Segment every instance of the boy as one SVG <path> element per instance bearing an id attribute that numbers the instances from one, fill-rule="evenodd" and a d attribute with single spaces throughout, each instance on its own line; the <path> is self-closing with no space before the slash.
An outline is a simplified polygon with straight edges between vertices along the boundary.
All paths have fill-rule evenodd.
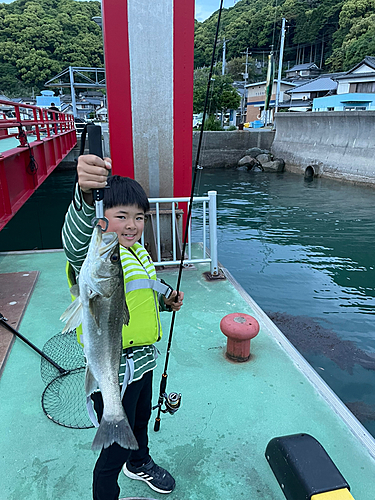
<path id="1" fill-rule="evenodd" d="M 128 378 L 127 366 L 134 361 L 134 373 L 132 381 L 128 382 L 123 399 L 123 405 L 139 446 L 139 450 L 133 451 L 121 447 L 116 443 L 102 450 L 94 468 L 93 479 L 93 500 L 118 500 L 120 490 L 117 481 L 121 469 L 130 478 L 144 481 L 154 490 L 160 493 L 170 493 L 175 488 L 175 482 L 169 472 L 155 464 L 149 455 L 147 426 L 151 415 L 152 377 L 153 370 L 156 366 L 155 346 L 152 344 L 161 338 L 161 327 L 158 309 L 177 311 L 181 308 L 184 294 L 180 292 L 176 302 L 177 291 L 173 291 L 168 300 L 164 297 L 157 299 L 157 293 L 151 289 L 135 289 L 125 294 L 130 314 L 129 326 L 123 328 L 123 349 L 119 377 L 121 383 Z M 144 228 L 145 214 L 149 209 L 149 202 L 143 189 L 135 180 L 118 176 L 108 177 L 112 161 L 107 157 L 104 161 L 93 155 L 79 156 L 77 167 L 78 181 L 75 191 L 75 203 L 71 204 L 66 215 L 62 233 L 63 245 L 69 264 L 70 280 L 79 279 L 79 272 L 86 255 L 92 231 L 91 221 L 95 215 L 93 204 L 92 189 L 109 187 L 104 190 L 104 214 L 108 221 L 108 232 L 116 232 L 119 239 L 121 260 L 124 273 L 125 288 L 136 279 L 156 280 L 155 268 L 146 250 L 138 243 Z M 103 402 L 99 391 L 91 396 L 99 421 L 103 411 Z"/>

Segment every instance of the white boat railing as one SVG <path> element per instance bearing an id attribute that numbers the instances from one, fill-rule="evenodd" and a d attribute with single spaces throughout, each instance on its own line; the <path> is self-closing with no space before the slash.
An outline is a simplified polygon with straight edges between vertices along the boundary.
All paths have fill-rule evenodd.
<path id="1" fill-rule="evenodd" d="M 209 191 L 206 196 L 193 197 L 192 216 L 188 228 L 188 238 L 185 253 L 184 265 L 202 263 L 210 263 L 210 273 L 215 276 L 219 274 L 218 264 L 217 241 L 217 191 Z M 178 221 L 181 217 L 176 213 L 179 203 L 186 203 L 188 208 L 190 197 L 179 197 L 175 198 L 148 198 L 153 212 L 152 218 L 155 216 L 155 229 L 154 233 L 156 250 L 156 261 L 154 257 L 154 264 L 157 266 L 175 266 L 180 264 L 181 259 L 179 250 L 182 246 L 185 230 L 186 221 L 180 231 L 178 229 Z M 163 211 L 165 211 L 165 206 L 170 207 L 167 211 L 171 216 L 169 220 L 171 235 L 171 248 L 166 257 L 165 251 L 162 258 L 162 250 L 165 243 L 162 241 L 163 235 L 160 218 L 161 212 L 160 204 L 163 204 Z M 202 256 L 192 256 L 192 243 L 202 243 Z M 144 246 L 144 235 L 142 235 L 142 243 Z M 184 221 L 186 220 L 187 212 L 184 215 Z"/>

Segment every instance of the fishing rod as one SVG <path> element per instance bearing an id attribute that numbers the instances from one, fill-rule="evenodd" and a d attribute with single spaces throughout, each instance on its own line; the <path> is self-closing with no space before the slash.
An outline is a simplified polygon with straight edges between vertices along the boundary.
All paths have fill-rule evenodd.
<path id="1" fill-rule="evenodd" d="M 87 131 L 89 146 L 89 153 L 97 156 L 103 159 L 102 140 L 102 131 L 101 126 L 91 123 L 87 125 Z M 93 226 L 97 225 L 100 220 L 104 221 L 105 226 L 102 232 L 105 232 L 108 228 L 109 221 L 104 215 L 104 207 L 103 203 L 104 195 L 104 188 L 100 188 L 98 189 L 93 189 L 92 192 L 94 201 L 95 209 L 95 217 L 92 222 Z"/>
<path id="2" fill-rule="evenodd" d="M 191 216 L 194 193 L 198 170 L 203 169 L 199 165 L 200 154 L 202 143 L 205 120 L 208 107 L 209 96 L 218 38 L 221 16 L 223 8 L 223 0 L 221 0 L 220 5 L 212 54 L 211 62 L 206 92 L 201 128 L 197 150 L 188 210 L 184 234 L 183 244 L 176 289 L 177 292 L 175 302 L 178 301 L 179 294 L 182 275 L 184 257 L 187 243 L 189 226 Z M 160 383 L 158 403 L 153 408 L 158 410 L 154 425 L 154 431 L 160 431 L 161 412 L 166 413 L 174 414 L 180 406 L 181 402 L 181 395 L 174 392 L 167 395 L 166 392 L 167 379 L 168 375 L 167 372 L 174 326 L 176 311 L 173 311 L 172 316 L 168 341 L 164 370 Z M 165 404 L 165 409 L 162 409 L 163 404 Z"/>
<path id="3" fill-rule="evenodd" d="M 66 375 L 69 371 L 64 369 L 56 363 L 47 355 L 31 342 L 19 332 L 11 326 L 11 325 L 7 323 L 8 319 L 0 312 L 0 324 L 2 325 L 9 331 L 18 337 L 42 357 L 48 361 L 51 364 L 58 370 L 60 375 Z"/>

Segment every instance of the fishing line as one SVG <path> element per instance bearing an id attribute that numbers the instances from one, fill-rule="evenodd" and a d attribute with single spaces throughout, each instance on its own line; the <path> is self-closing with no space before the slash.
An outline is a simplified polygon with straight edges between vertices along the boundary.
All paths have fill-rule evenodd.
<path id="1" fill-rule="evenodd" d="M 210 117 L 212 110 L 212 106 L 213 96 L 215 84 L 215 80 L 214 76 L 218 75 L 217 65 L 219 58 L 219 53 L 217 52 L 215 61 L 213 67 L 213 74 L 211 78 L 210 93 L 208 101 L 208 109 L 206 114 Z M 204 157 L 204 153 L 206 150 L 206 145 L 208 136 L 204 133 L 201 150 L 203 153 L 201 156 L 202 162 Z M 199 168 L 197 176 L 197 190 L 199 193 L 201 184 L 202 172 L 203 168 Z M 201 127 L 203 127 L 203 121 Z M 216 113 L 216 108 L 215 111 Z"/>
<path id="2" fill-rule="evenodd" d="M 220 25 L 221 16 L 223 8 L 223 0 L 221 0 L 220 5 L 213 48 L 209 75 L 207 85 L 202 122 L 198 145 L 196 155 L 189 205 L 184 234 L 183 244 L 176 289 L 176 295 L 175 302 L 178 302 L 183 266 L 184 259 L 191 217 L 194 193 L 197 176 L 197 172 L 203 167 L 199 166 L 200 153 L 202 144 L 205 120 L 207 111 L 214 63 Z M 168 341 L 164 370 L 161 379 L 160 384 L 158 404 L 152 408 L 158 410 L 154 426 L 154 431 L 159 431 L 160 427 L 161 413 L 167 412 L 172 413 L 166 392 L 167 376 L 167 372 L 175 319 L 176 311 L 173 311 L 172 316 Z M 178 410 L 180 399 L 174 408 L 172 408 L 173 412 Z M 166 406 L 166 410 L 162 410 L 163 402 Z M 177 393 L 171 393 L 174 395 Z"/>
<path id="3" fill-rule="evenodd" d="M 275 0 L 275 12 L 274 19 L 273 34 L 272 43 L 272 47 L 274 47 L 275 39 L 276 20 L 277 14 L 277 6 L 278 0 Z"/>

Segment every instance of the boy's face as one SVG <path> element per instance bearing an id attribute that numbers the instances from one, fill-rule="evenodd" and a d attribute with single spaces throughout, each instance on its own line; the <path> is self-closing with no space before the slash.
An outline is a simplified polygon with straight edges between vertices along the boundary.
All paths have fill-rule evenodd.
<path id="1" fill-rule="evenodd" d="M 145 214 L 143 210 L 136 205 L 120 205 L 106 210 L 104 215 L 108 220 L 108 227 L 107 232 L 116 232 L 118 236 L 120 245 L 126 248 L 128 248 L 135 244 L 140 239 L 144 229 Z"/>

